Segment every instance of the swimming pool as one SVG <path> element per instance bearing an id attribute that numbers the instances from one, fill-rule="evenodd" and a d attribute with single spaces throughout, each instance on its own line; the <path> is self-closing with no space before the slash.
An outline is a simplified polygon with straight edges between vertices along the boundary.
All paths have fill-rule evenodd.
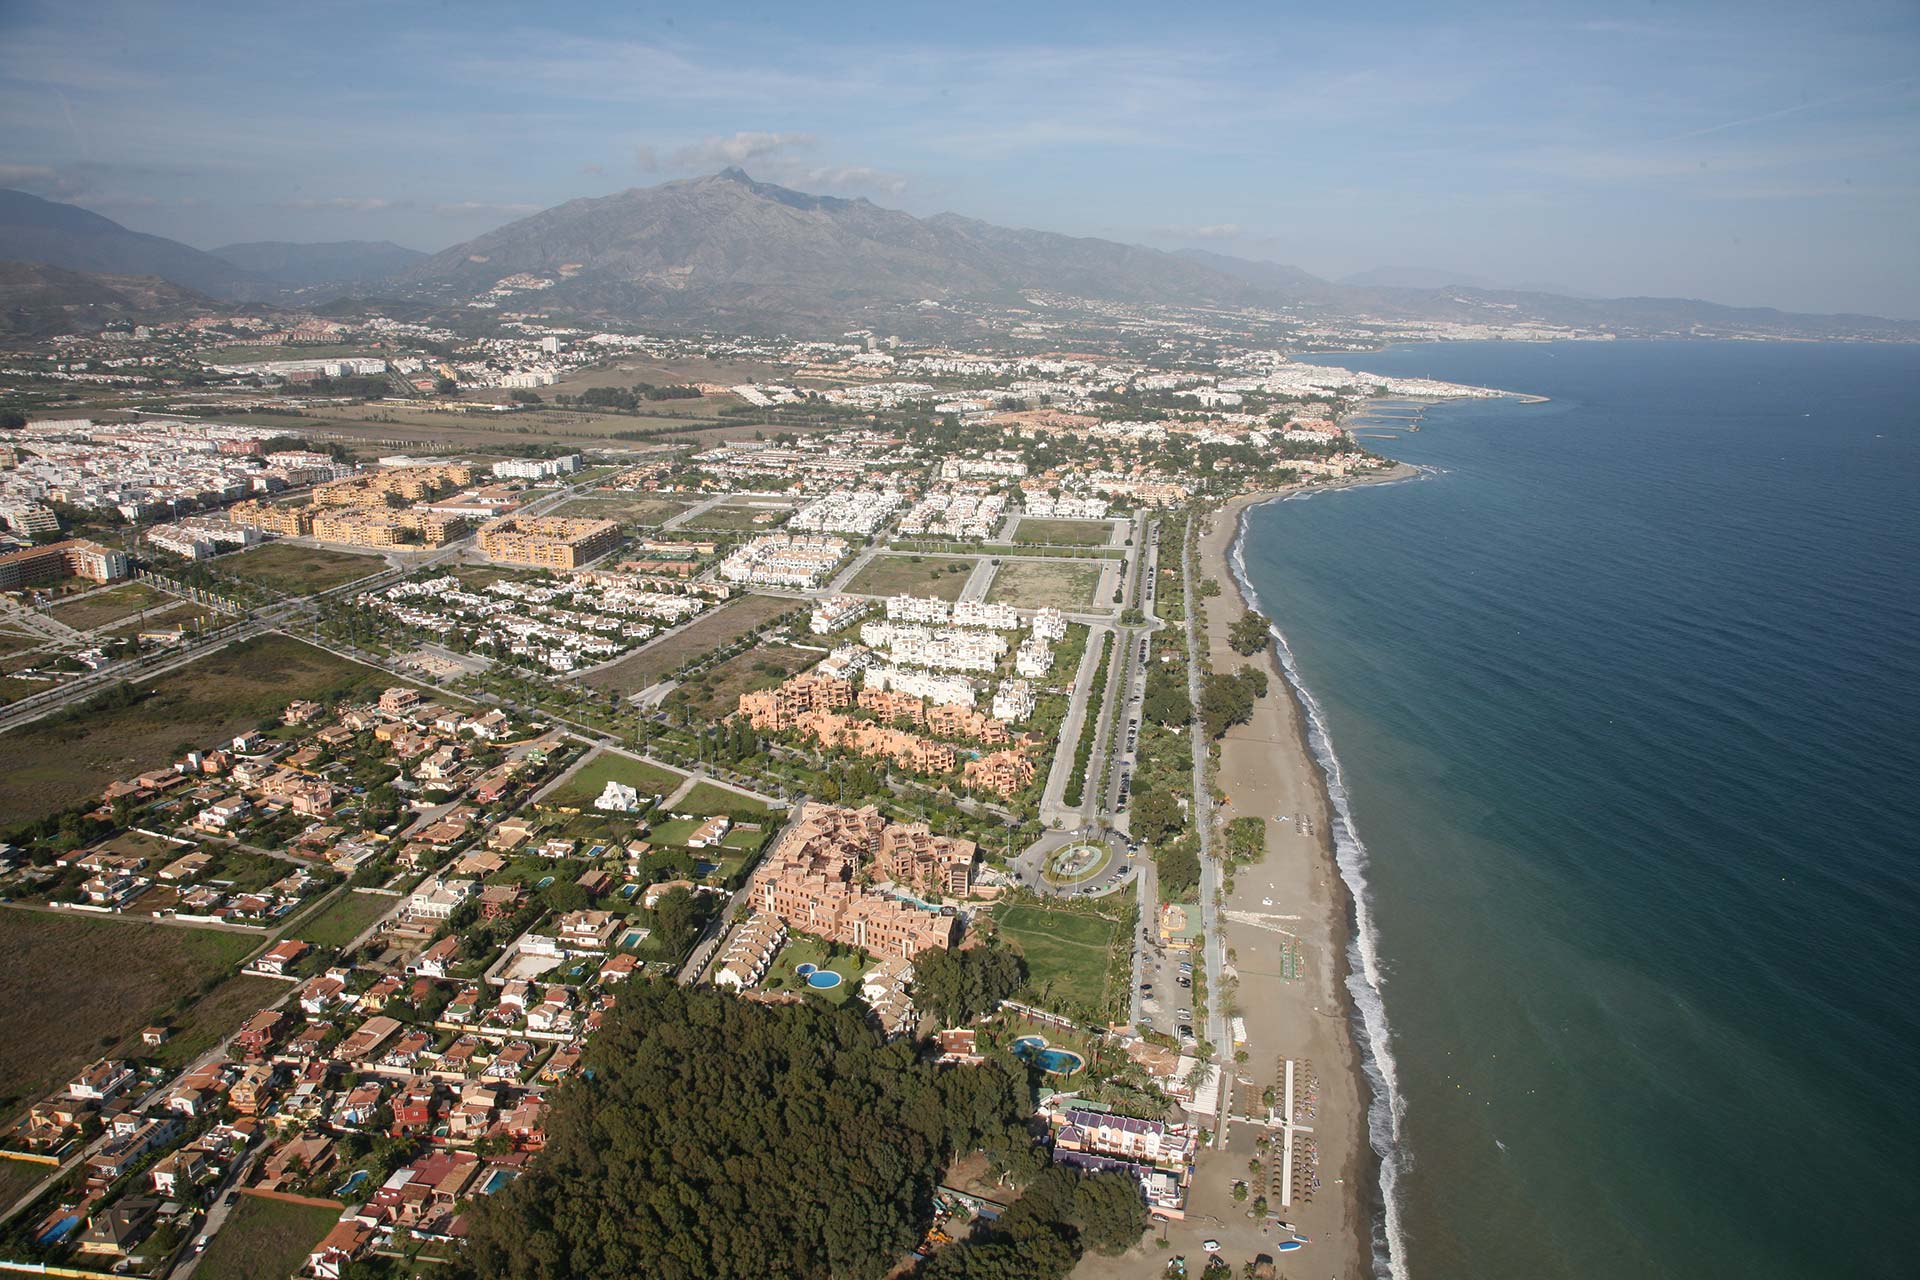
<path id="1" fill-rule="evenodd" d="M 511 1182 L 517 1175 L 513 1170 L 498 1168 L 491 1172 L 481 1187 L 479 1193 L 485 1195 L 493 1194 Z"/>
<path id="2" fill-rule="evenodd" d="M 38 1238 L 37 1244 L 52 1244 L 62 1242 L 80 1225 L 82 1218 L 77 1213 L 64 1216 Z"/>
<path id="3" fill-rule="evenodd" d="M 1044 1037 L 1032 1035 L 1016 1038 L 1009 1047 L 1016 1057 L 1039 1066 L 1046 1073 L 1056 1075 L 1070 1075 L 1084 1068 L 1086 1059 L 1071 1051 L 1050 1047 Z"/>
<path id="4" fill-rule="evenodd" d="M 835 988 L 841 985 L 843 979 L 841 975 L 830 970 L 818 969 L 806 976 L 807 985 L 816 989 L 826 990 Z"/>
<path id="5" fill-rule="evenodd" d="M 624 948 L 635 948 L 648 936 L 648 931 L 640 927 L 635 927 L 627 930 L 622 936 L 619 945 Z"/>
<path id="6" fill-rule="evenodd" d="M 335 1189 L 333 1194 L 337 1197 L 344 1197 L 352 1195 L 359 1187 L 365 1184 L 369 1176 L 367 1170 L 355 1170 L 345 1183 Z"/>
<path id="7" fill-rule="evenodd" d="M 551 875 L 547 875 L 539 880 L 534 887 L 537 890 L 542 890 L 550 886 L 554 883 L 555 877 Z"/>

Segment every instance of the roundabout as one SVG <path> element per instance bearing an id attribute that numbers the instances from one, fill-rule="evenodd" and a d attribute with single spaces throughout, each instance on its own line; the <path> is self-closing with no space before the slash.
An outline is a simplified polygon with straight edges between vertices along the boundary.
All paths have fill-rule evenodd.
<path id="1" fill-rule="evenodd" d="M 1112 862 L 1113 852 L 1105 842 L 1081 841 L 1069 845 L 1056 851 L 1048 857 L 1043 873 L 1045 879 L 1050 885 L 1063 886 L 1078 884 L 1098 876 Z"/>

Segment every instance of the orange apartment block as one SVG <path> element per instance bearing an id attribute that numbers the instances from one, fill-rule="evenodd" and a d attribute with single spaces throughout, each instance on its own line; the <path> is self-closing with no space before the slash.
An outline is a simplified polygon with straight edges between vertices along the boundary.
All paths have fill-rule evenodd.
<path id="1" fill-rule="evenodd" d="M 619 523 L 609 520 L 582 520 L 553 517 L 522 517 L 508 516 L 488 522 L 479 531 L 478 546 L 491 561 L 556 569 L 574 569 L 612 550 L 619 542 Z"/>
<path id="2" fill-rule="evenodd" d="M 953 946 L 960 928 L 958 918 L 911 906 L 868 889 L 860 878 L 868 861 L 885 873 L 888 823 L 876 810 L 812 804 L 804 806 L 757 871 L 749 887 L 750 905 L 782 920 L 790 928 L 863 949 L 877 955 L 911 958 L 922 949 Z M 973 846 L 965 841 L 948 841 L 952 848 L 937 850 L 912 836 L 927 836 L 925 829 L 906 827 L 892 850 L 900 865 L 934 874 L 945 884 L 958 883 L 957 876 L 970 877 Z M 957 868 L 963 855 L 966 869 Z"/>
<path id="3" fill-rule="evenodd" d="M 904 720 L 919 726 L 927 721 L 924 700 L 916 696 L 894 691 L 863 688 L 856 699 L 860 709 L 874 712 L 884 724 Z"/>
<path id="4" fill-rule="evenodd" d="M 61 541 L 0 555 L 0 591 L 9 591 L 70 576 L 105 582 L 128 577 L 129 563 L 125 553 L 90 541 L 77 539 Z"/>
<path id="5" fill-rule="evenodd" d="M 378 508 L 333 508 L 314 513 L 310 531 L 316 539 L 370 547 L 422 546 L 442 547 L 466 531 L 464 518 L 419 511 Z"/>
<path id="6" fill-rule="evenodd" d="M 797 718 L 792 728 L 804 736 L 814 738 L 825 748 L 838 749 L 873 758 L 890 758 L 900 767 L 923 773 L 943 773 L 953 770 L 957 757 L 953 746 L 916 735 L 829 712 L 807 712 Z"/>
<path id="7" fill-rule="evenodd" d="M 926 723 L 930 731 L 941 736 L 967 739 L 993 745 L 1005 744 L 1011 738 L 1004 722 L 970 708 L 943 704 L 931 707 L 926 714 Z"/>
<path id="8" fill-rule="evenodd" d="M 311 507 L 280 506 L 257 500 L 249 500 L 234 504 L 227 512 L 230 522 L 258 528 L 264 531 L 287 537 L 304 536 L 311 533 L 315 513 Z"/>
<path id="9" fill-rule="evenodd" d="M 762 731 L 780 731 L 793 727 L 800 716 L 809 712 L 825 712 L 847 707 L 852 701 L 851 681 L 823 675 L 801 675 L 791 678 L 774 688 L 740 695 L 737 711 L 748 716 L 753 728 Z"/>
<path id="10" fill-rule="evenodd" d="M 315 507 L 385 507 L 390 496 L 411 503 L 434 499 L 472 485 L 476 474 L 473 468 L 462 465 L 450 464 L 399 468 L 366 475 L 349 477 L 314 486 L 311 494 Z"/>
<path id="11" fill-rule="evenodd" d="M 1020 749 L 1008 749 L 995 752 L 967 762 L 963 767 L 962 776 L 963 785 L 971 790 L 988 791 L 1003 796 L 1012 796 L 1031 783 L 1036 773 L 1035 763 Z"/>

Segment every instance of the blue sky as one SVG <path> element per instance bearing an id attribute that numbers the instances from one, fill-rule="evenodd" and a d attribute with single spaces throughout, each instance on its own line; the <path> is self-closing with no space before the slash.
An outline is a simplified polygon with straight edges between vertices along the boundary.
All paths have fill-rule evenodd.
<path id="1" fill-rule="evenodd" d="M 740 164 L 756 177 L 928 214 L 945 209 L 1002 223 L 1290 262 L 1330 278 L 1386 264 L 1435 268 L 1500 283 L 1553 283 L 1592 294 L 1674 294 L 1803 310 L 1854 310 L 1920 319 L 1920 3 L 1884 3 L 1351 6 L 1062 4 L 706 5 L 468 3 L 140 4 L 0 0 L 0 182 L 96 209 L 130 226 L 207 247 L 242 239 L 383 239 L 436 250 L 540 207 Z"/>

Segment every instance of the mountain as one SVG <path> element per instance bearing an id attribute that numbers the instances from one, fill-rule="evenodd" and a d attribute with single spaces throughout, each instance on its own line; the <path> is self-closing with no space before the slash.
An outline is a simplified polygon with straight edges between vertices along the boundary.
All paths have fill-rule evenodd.
<path id="1" fill-rule="evenodd" d="M 44 264 L 78 272 L 126 276 L 156 276 L 196 291 L 217 296 L 246 296 L 261 291 L 264 284 L 256 276 L 220 258 L 169 239 L 132 231 L 109 219 L 76 206 L 46 200 L 24 192 L 0 189 L 0 259 Z"/>
<path id="2" fill-rule="evenodd" d="M 229 245 L 209 251 L 211 255 L 253 275 L 294 288 L 379 281 L 398 274 L 428 256 L 423 253 L 385 241 L 349 241 L 311 244 L 274 241 L 265 241 Z"/>
<path id="3" fill-rule="evenodd" d="M 215 304 L 204 296 L 154 276 L 89 275 L 39 263 L 0 261 L 0 338 L 34 338 L 65 333 L 94 331 L 116 321 L 138 322 L 178 318 L 208 311 Z"/>
<path id="4" fill-rule="evenodd" d="M 857 324 L 925 329 L 951 314 L 946 303 L 1020 308 L 1036 292 L 1131 304 L 1313 309 L 1320 317 L 1481 323 L 1493 325 L 1564 324 L 1612 330 L 1624 336 L 1749 336 L 1920 339 L 1920 324 L 1851 316 L 1804 316 L 1673 299 L 1600 300 L 1450 281 L 1443 288 L 1386 284 L 1406 274 L 1379 273 L 1373 284 L 1331 283 L 1292 266 L 1193 250 L 1172 253 L 1106 240 L 1003 227 L 948 213 L 924 219 L 858 200 L 811 195 L 754 180 L 737 168 L 717 174 L 564 203 L 418 261 L 382 286 L 422 302 L 492 301 L 504 307 L 670 325 L 794 331 Z"/>
<path id="5" fill-rule="evenodd" d="M 1008 229 L 949 214 L 923 220 L 867 201 L 810 195 L 755 181 L 736 168 L 716 175 L 568 202 L 434 255 L 400 275 L 399 282 L 461 298 L 484 293 L 505 277 L 526 273 L 556 282 L 538 295 L 539 303 L 613 315 L 736 323 L 746 328 L 780 327 L 795 321 L 847 321 L 933 302 L 964 300 L 1018 305 L 1028 289 L 1131 302 L 1235 302 L 1251 300 L 1256 291 L 1203 265 L 1152 249 L 1043 232 Z"/>
<path id="6" fill-rule="evenodd" d="M 1398 266 L 1382 266 L 1340 277 L 1338 284 L 1356 288 L 1378 288 L 1435 290 L 1456 287 L 1495 289 L 1499 287 L 1496 283 L 1467 273 L 1422 267 Z"/>

